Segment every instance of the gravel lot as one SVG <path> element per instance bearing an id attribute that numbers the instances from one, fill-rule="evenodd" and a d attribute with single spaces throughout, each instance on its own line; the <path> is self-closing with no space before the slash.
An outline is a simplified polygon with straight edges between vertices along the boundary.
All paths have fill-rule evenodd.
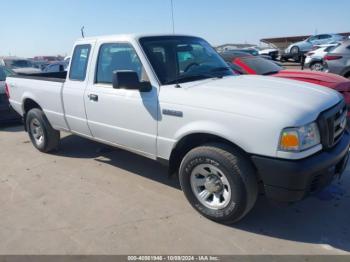
<path id="1" fill-rule="evenodd" d="M 168 179 L 166 169 L 157 163 L 121 150 L 108 147 L 74 136 L 63 136 L 59 152 L 51 155 L 42 154 L 34 149 L 22 127 L 0 127 L 0 219 L 0 254 L 350 254 L 350 168 L 341 182 L 336 181 L 323 192 L 300 203 L 287 207 L 280 207 L 268 202 L 264 197 L 260 197 L 256 207 L 245 220 L 235 226 L 225 226 L 214 223 L 202 217 L 191 208 L 180 190 L 176 179 Z"/>

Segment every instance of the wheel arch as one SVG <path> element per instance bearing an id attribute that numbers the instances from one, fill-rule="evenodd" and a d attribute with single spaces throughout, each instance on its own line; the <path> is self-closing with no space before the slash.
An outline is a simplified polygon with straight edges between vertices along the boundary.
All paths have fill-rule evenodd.
<path id="1" fill-rule="evenodd" d="M 26 118 L 27 114 L 30 110 L 34 108 L 38 108 L 38 109 L 42 110 L 42 107 L 32 98 L 28 97 L 23 99 L 22 108 L 23 115 L 23 119 L 25 131 L 27 131 Z"/>
<path id="2" fill-rule="evenodd" d="M 227 145 L 240 151 L 241 153 L 249 158 L 248 153 L 241 147 L 235 143 L 224 137 L 223 136 L 207 132 L 197 132 L 193 133 L 187 134 L 180 139 L 178 141 L 174 146 L 171 152 L 170 157 L 168 162 L 169 174 L 171 175 L 177 172 L 184 156 L 191 150 L 196 147 L 209 143 L 219 143 Z"/>

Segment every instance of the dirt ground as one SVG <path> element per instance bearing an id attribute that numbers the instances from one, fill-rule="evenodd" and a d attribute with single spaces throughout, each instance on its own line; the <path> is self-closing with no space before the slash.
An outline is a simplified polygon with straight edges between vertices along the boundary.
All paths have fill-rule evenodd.
<path id="1" fill-rule="evenodd" d="M 202 217 L 191 208 L 182 193 L 176 180 L 168 178 L 166 169 L 157 163 L 133 154 L 99 144 L 71 135 L 62 137 L 60 150 L 54 154 L 43 154 L 34 149 L 21 126 L 0 127 L 0 254 L 249 254 L 350 254 L 350 169 L 348 168 L 341 181 L 336 181 L 324 191 L 302 202 L 286 207 L 280 207 L 268 202 L 264 197 L 260 197 L 254 210 L 241 222 L 233 226 L 226 226 L 214 223 Z"/>

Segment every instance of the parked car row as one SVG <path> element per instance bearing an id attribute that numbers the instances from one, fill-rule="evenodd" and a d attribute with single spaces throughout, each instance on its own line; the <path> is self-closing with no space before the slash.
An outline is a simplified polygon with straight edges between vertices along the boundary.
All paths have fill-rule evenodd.
<path id="1" fill-rule="evenodd" d="M 290 59 L 292 59 L 298 62 L 299 62 L 304 55 L 308 52 L 312 50 L 314 46 L 332 43 L 334 43 L 345 40 L 345 37 L 341 35 L 335 34 L 320 34 L 318 35 L 310 36 L 310 37 L 302 41 L 294 43 L 288 46 L 281 55 L 281 59 L 282 61 Z"/>
<path id="2" fill-rule="evenodd" d="M 66 71 L 68 66 L 69 62 L 65 61 L 54 61 L 50 62 L 46 61 L 40 61 L 14 57 L 0 58 L 0 65 L 5 66 L 11 69 L 15 72 L 21 74 L 28 74 L 46 72 L 61 72 Z"/>
<path id="3" fill-rule="evenodd" d="M 270 48 L 268 49 L 260 49 L 257 47 L 249 47 L 245 48 L 236 48 L 227 50 L 225 51 L 239 52 L 243 53 L 247 53 L 254 56 L 260 56 L 270 60 L 277 60 L 279 53 L 278 49 L 274 49 Z"/>

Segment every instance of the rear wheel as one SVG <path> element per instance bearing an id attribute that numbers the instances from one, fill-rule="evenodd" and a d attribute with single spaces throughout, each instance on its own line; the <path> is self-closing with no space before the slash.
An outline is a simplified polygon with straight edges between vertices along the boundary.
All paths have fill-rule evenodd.
<path id="1" fill-rule="evenodd" d="M 52 151 L 57 148 L 59 143 L 60 137 L 60 132 L 53 129 L 42 110 L 35 108 L 28 112 L 26 119 L 26 125 L 28 132 L 30 138 L 33 144 L 39 151 L 47 153 Z"/>
<path id="2" fill-rule="evenodd" d="M 315 63 L 311 64 L 310 69 L 314 71 L 323 71 L 324 67 L 322 62 L 313 62 Z"/>
<path id="3" fill-rule="evenodd" d="M 237 150 L 222 144 L 209 144 L 191 150 L 184 158 L 180 167 L 179 178 L 182 189 L 186 197 L 192 206 L 200 213 L 204 216 L 214 221 L 222 223 L 233 223 L 238 221 L 244 217 L 253 207 L 256 201 L 258 193 L 258 185 L 254 169 L 248 159 Z"/>
<path id="4" fill-rule="evenodd" d="M 290 51 L 290 52 L 292 56 L 294 61 L 296 62 L 300 62 L 300 58 L 301 58 L 300 54 L 300 50 L 298 46 L 293 46 Z"/>

